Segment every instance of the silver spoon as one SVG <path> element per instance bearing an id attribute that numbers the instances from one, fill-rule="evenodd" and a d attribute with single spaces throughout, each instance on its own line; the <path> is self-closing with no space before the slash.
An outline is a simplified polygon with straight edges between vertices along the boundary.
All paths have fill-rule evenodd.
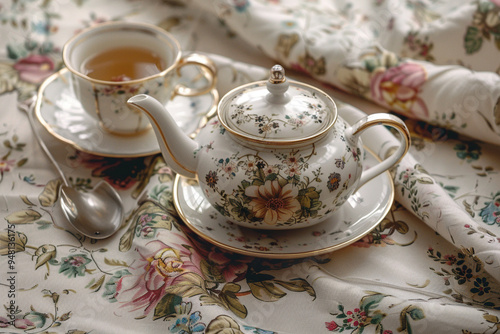
<path id="1" fill-rule="evenodd" d="M 123 216 L 123 205 L 120 197 L 114 188 L 104 181 L 100 181 L 90 192 L 80 192 L 71 187 L 63 172 L 46 146 L 36 128 L 33 114 L 35 97 L 26 103 L 20 106 L 27 114 L 33 132 L 39 144 L 60 175 L 63 181 L 60 191 L 62 210 L 70 224 L 79 232 L 86 236 L 96 239 L 103 239 L 111 236 L 121 227 Z"/>

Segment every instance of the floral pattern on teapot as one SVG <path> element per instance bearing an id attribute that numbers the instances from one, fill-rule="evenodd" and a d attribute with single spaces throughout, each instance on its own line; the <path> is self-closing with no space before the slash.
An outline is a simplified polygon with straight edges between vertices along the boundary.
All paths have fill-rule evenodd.
<path id="1" fill-rule="evenodd" d="M 235 221 L 264 228 L 273 228 L 286 227 L 293 228 L 313 224 L 344 203 L 354 190 L 353 185 L 357 177 L 344 170 L 346 164 L 355 164 L 360 171 L 362 151 L 359 147 L 350 147 L 334 128 L 331 135 L 339 138 L 345 144 L 344 153 L 321 165 L 308 163 L 311 158 L 317 159 L 320 154 L 325 155 L 322 148 L 318 148 L 314 143 L 300 148 L 290 148 L 278 149 L 262 152 L 248 148 L 228 155 L 222 153 L 227 151 L 217 146 L 218 138 L 223 146 L 228 140 L 223 138 L 228 135 L 218 121 L 214 121 L 212 133 L 218 133 L 216 140 L 201 146 L 195 154 L 207 154 L 211 156 L 211 163 L 204 174 L 199 175 L 205 182 L 205 195 L 214 200 L 214 207 L 223 215 Z M 340 120 L 335 126 L 345 128 L 346 124 Z M 226 185 L 231 185 L 229 189 Z"/>

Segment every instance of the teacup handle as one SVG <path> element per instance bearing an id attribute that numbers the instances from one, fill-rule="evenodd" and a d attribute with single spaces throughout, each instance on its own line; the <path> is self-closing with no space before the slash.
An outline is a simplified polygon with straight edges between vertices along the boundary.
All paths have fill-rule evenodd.
<path id="1" fill-rule="evenodd" d="M 410 147 L 411 139 L 409 131 L 404 122 L 398 117 L 388 114 L 379 113 L 366 116 L 347 129 L 346 128 L 345 135 L 348 142 L 353 145 L 358 145 L 359 135 L 365 130 L 373 126 L 380 125 L 388 126 L 395 129 L 399 134 L 399 146 L 395 152 L 384 160 L 362 172 L 358 186 L 358 190 L 363 185 L 375 177 L 399 163 Z"/>
<path id="2" fill-rule="evenodd" d="M 206 56 L 201 54 L 193 53 L 181 58 L 176 68 L 176 72 L 178 76 L 181 76 L 181 69 L 185 66 L 192 65 L 199 66 L 201 70 L 203 77 L 205 77 L 208 83 L 206 86 L 198 88 L 193 88 L 180 84 L 175 87 L 171 99 L 172 99 L 178 95 L 185 96 L 196 96 L 206 94 L 213 90 L 216 84 L 217 77 L 216 72 L 216 67 L 212 60 Z"/>

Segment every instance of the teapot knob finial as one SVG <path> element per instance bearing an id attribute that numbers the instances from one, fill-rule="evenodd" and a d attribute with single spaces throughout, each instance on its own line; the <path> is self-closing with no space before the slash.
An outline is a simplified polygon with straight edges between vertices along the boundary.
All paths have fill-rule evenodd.
<path id="1" fill-rule="evenodd" d="M 285 104 L 289 102 L 291 98 L 287 92 L 289 87 L 289 83 L 285 76 L 285 70 L 281 65 L 277 64 L 272 67 L 270 71 L 270 75 L 269 79 L 267 83 L 267 88 L 269 92 L 267 96 L 267 100 L 271 103 L 278 104 Z"/>
<path id="2" fill-rule="evenodd" d="M 285 71 L 283 67 L 281 65 L 277 64 L 271 68 L 269 81 L 274 84 L 281 83 L 285 81 L 286 80 L 285 75 Z"/>

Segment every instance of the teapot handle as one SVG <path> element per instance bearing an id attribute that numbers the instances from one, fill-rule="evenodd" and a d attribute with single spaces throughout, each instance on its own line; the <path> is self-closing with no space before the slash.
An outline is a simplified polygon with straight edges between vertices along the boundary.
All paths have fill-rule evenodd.
<path id="1" fill-rule="evenodd" d="M 350 127 L 346 129 L 345 136 L 348 142 L 352 145 L 358 146 L 359 135 L 365 130 L 373 126 L 380 125 L 388 126 L 396 130 L 399 134 L 399 146 L 395 152 L 384 160 L 362 172 L 358 186 L 358 190 L 363 185 L 372 179 L 400 162 L 409 149 L 411 141 L 409 130 L 401 119 L 395 116 L 388 114 L 378 113 L 376 114 L 368 115 L 360 120 Z"/>

